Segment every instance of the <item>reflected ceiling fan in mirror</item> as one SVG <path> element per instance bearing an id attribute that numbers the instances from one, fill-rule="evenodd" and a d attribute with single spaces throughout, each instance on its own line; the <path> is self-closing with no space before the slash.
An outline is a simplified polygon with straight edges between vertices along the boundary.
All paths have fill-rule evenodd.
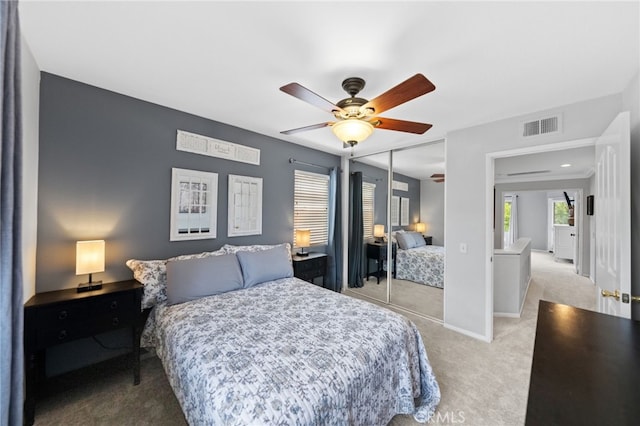
<path id="1" fill-rule="evenodd" d="M 445 174 L 441 173 L 435 173 L 430 176 L 431 180 L 437 183 L 443 183 L 445 180 Z"/>
<path id="2" fill-rule="evenodd" d="M 350 96 L 334 104 L 301 85 L 294 82 L 281 87 L 280 90 L 288 94 L 333 114 L 336 120 L 283 131 L 281 133 L 286 135 L 330 126 L 335 135 L 347 146 L 353 147 L 371 135 L 376 128 L 419 134 L 423 134 L 433 126 L 429 124 L 388 118 L 377 116 L 381 113 L 434 90 L 435 86 L 423 74 L 417 74 L 392 88 L 370 101 L 356 96 L 365 86 L 365 80 L 358 77 L 352 77 L 345 79 L 342 83 L 342 87 Z"/>

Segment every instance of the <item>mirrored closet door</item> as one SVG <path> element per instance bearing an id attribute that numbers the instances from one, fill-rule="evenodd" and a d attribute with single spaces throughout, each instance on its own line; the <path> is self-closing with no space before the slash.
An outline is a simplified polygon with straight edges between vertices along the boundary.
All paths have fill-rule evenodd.
<path id="1" fill-rule="evenodd" d="M 390 292 L 390 303 L 419 314 L 439 320 L 443 320 L 444 274 L 444 187 L 445 175 L 444 141 L 392 151 L 393 178 L 391 200 L 391 238 L 395 248 L 395 273 L 391 281 Z"/>
<path id="2" fill-rule="evenodd" d="M 387 216 L 389 161 L 390 153 L 383 153 L 350 160 L 349 169 L 350 174 L 349 185 L 349 194 L 348 289 L 363 296 L 388 303 L 387 257 L 387 246 L 385 234 L 387 233 Z"/>

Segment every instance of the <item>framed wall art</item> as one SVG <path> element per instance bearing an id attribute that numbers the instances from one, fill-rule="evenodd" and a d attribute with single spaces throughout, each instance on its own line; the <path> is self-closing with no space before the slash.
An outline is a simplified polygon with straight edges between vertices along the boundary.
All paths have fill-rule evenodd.
<path id="1" fill-rule="evenodd" d="M 399 226 L 400 224 L 400 197 L 395 195 L 391 197 L 391 226 Z"/>
<path id="2" fill-rule="evenodd" d="M 262 188 L 263 182 L 262 178 L 251 177 L 235 175 L 229 175 L 228 180 L 228 237 L 244 236 L 251 235 L 262 235 Z"/>
<path id="3" fill-rule="evenodd" d="M 401 226 L 408 226 L 409 224 L 409 209 L 410 199 L 405 197 L 402 197 L 400 202 L 401 206 L 400 208 L 401 212 L 401 216 L 400 223 Z"/>
<path id="4" fill-rule="evenodd" d="M 217 199 L 218 173 L 172 168 L 171 212 L 170 229 L 170 241 L 206 239 L 216 238 L 217 214 Z"/>

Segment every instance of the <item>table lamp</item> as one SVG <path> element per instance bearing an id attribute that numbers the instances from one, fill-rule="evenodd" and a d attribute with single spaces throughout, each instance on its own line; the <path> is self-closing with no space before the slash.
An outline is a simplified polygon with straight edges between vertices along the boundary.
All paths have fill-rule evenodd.
<path id="1" fill-rule="evenodd" d="M 77 292 L 82 292 L 96 290 L 102 288 L 102 281 L 92 282 L 92 273 L 101 272 L 105 270 L 105 240 L 92 240 L 90 241 L 78 241 L 76 244 L 76 275 L 80 275 L 89 274 L 89 282 L 78 284 Z"/>
<path id="2" fill-rule="evenodd" d="M 310 229 L 296 229 L 295 233 L 296 239 L 296 246 L 301 248 L 301 251 L 295 253 L 299 256 L 308 256 L 309 253 L 304 251 L 304 248 L 310 246 Z"/>
<path id="3" fill-rule="evenodd" d="M 426 231 L 426 224 L 421 222 L 419 222 L 415 224 L 415 231 L 421 233 L 419 234 L 424 234 Z"/>
<path id="4" fill-rule="evenodd" d="M 374 224 L 373 235 L 375 239 L 376 242 L 383 242 L 385 233 L 384 232 L 384 225 L 382 224 Z"/>

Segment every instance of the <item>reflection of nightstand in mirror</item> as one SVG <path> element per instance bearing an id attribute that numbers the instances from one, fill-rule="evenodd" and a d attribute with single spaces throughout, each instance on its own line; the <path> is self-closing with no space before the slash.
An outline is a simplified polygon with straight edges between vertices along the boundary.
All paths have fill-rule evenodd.
<path id="1" fill-rule="evenodd" d="M 426 245 L 432 245 L 432 236 L 424 236 L 423 234 L 423 237 L 425 241 Z"/>
<path id="2" fill-rule="evenodd" d="M 387 243 L 369 242 L 366 249 L 366 277 L 367 281 L 370 276 L 375 276 L 377 279 L 377 283 L 379 284 L 381 276 L 384 276 L 383 272 L 384 270 L 383 263 L 387 258 Z M 392 268 L 393 278 L 395 278 L 396 244 L 392 242 Z M 376 263 L 376 270 L 372 272 L 369 272 L 370 260 L 374 260 Z"/>

